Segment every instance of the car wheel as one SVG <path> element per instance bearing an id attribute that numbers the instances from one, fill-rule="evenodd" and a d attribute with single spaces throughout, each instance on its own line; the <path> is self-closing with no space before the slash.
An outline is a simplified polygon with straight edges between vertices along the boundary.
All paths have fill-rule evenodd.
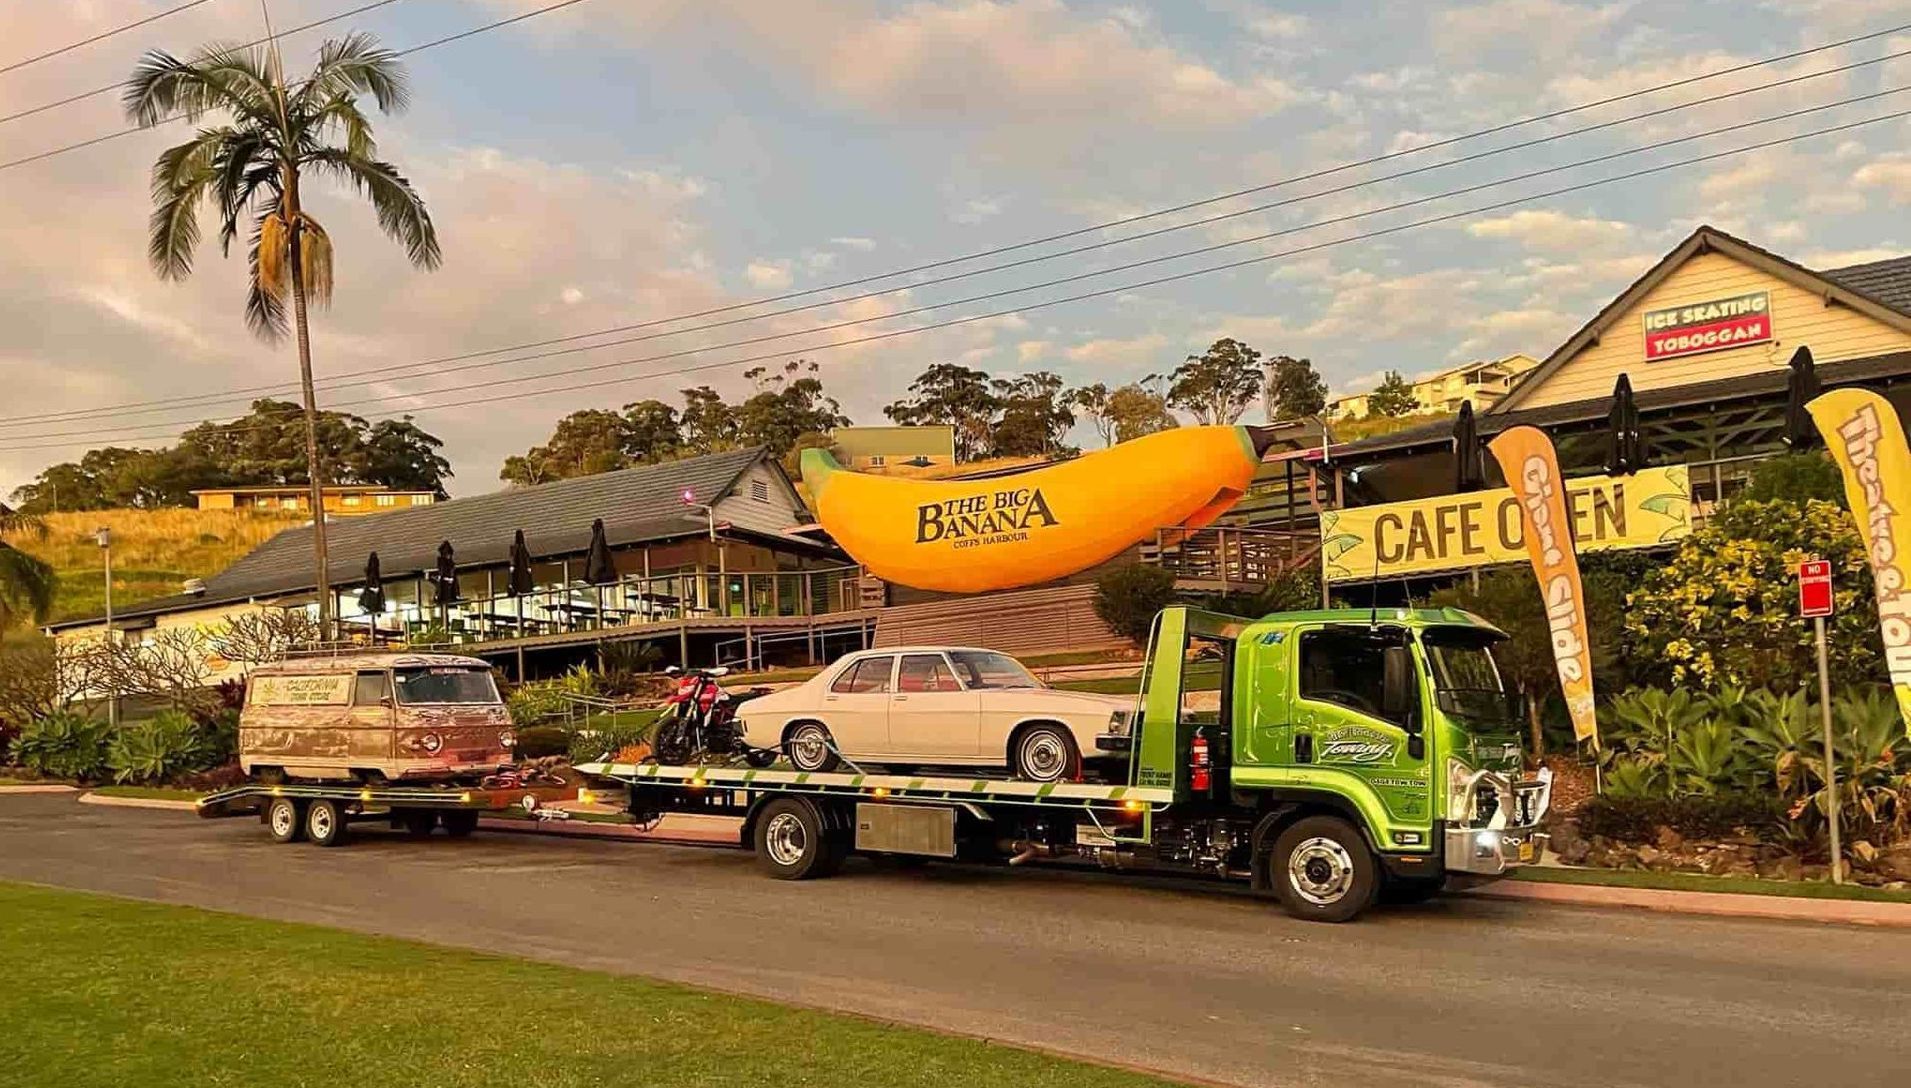
<path id="1" fill-rule="evenodd" d="M 264 814 L 264 820 L 273 841 L 280 844 L 300 841 L 304 836 L 304 816 L 297 802 L 290 798 L 276 797 L 270 802 Z"/>
<path id="2" fill-rule="evenodd" d="M 331 847 L 341 845 L 345 839 L 348 824 L 341 806 L 333 800 L 321 798 L 311 802 L 306 810 L 304 824 L 307 839 L 318 846 Z"/>
<path id="3" fill-rule="evenodd" d="M 1295 917 L 1313 921 L 1342 922 L 1353 919 L 1373 902 L 1378 884 L 1377 864 L 1358 830 L 1344 819 L 1330 816 L 1313 816 L 1299 820 L 1283 831 L 1274 844 L 1270 870 L 1286 911 Z"/>
<path id="4" fill-rule="evenodd" d="M 826 772 L 834 770 L 840 763 L 833 738 L 825 726 L 817 722 L 802 722 L 791 728 L 783 745 L 785 757 L 796 770 L 804 772 Z"/>
<path id="5" fill-rule="evenodd" d="M 1079 773 L 1080 755 L 1072 734 L 1062 726 L 1052 723 L 1039 723 L 1025 729 L 1017 735 L 1011 754 L 1010 765 L 1014 776 L 1028 781 L 1053 782 L 1076 777 Z"/>
<path id="6" fill-rule="evenodd" d="M 838 868 L 847 852 L 839 836 L 832 835 L 815 806 L 803 798 L 781 798 L 768 803 L 757 817 L 754 836 L 755 852 L 760 865 L 772 876 L 779 879 L 798 880 L 830 875 Z"/>

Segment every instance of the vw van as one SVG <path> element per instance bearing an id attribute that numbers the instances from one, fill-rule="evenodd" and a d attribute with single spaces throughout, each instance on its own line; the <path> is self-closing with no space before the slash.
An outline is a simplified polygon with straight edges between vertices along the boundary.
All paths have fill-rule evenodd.
<path id="1" fill-rule="evenodd" d="M 392 654 L 386 653 L 292 659 L 259 667 L 251 673 L 239 727 L 239 756 L 242 769 L 257 780 L 442 781 L 481 777 L 512 761 L 512 725 L 488 664 L 480 659 L 442 654 Z"/>

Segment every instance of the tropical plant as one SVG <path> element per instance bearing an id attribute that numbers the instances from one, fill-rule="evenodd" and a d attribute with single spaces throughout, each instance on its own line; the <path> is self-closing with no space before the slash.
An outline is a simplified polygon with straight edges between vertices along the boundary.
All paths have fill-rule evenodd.
<path id="1" fill-rule="evenodd" d="M 18 764 L 39 774 L 66 779 L 95 780 L 103 776 L 107 768 L 107 748 L 112 731 L 108 723 L 71 712 L 59 712 L 27 722 L 13 745 L 13 757 Z"/>
<path id="2" fill-rule="evenodd" d="M 304 183 L 313 176 L 330 178 L 370 200 L 382 231 L 403 245 L 413 265 L 430 270 L 442 260 L 436 232 L 422 198 L 395 166 L 379 157 L 370 122 L 358 106 L 365 94 L 387 115 L 403 108 L 409 95 L 399 59 L 368 35 L 356 34 L 322 44 L 315 67 L 303 80 L 287 85 L 276 47 L 207 47 L 186 61 L 158 49 L 144 55 L 125 87 L 127 115 L 144 128 L 182 117 L 192 123 L 212 113 L 226 116 L 226 123 L 201 128 L 191 139 L 161 153 L 153 166 L 149 258 L 161 278 L 175 280 L 189 276 L 200 233 L 198 211 L 203 202 L 217 208 L 223 253 L 244 226 L 250 235 L 246 322 L 260 337 L 276 341 L 286 333 L 286 303 L 290 300 L 304 394 L 307 476 L 315 490 L 325 478 L 319 465 L 307 305 L 329 303 L 335 276 L 330 235 L 306 208 Z M 322 630 L 330 627 L 325 518 L 315 518 L 315 572 Z"/>
<path id="3" fill-rule="evenodd" d="M 170 781 L 185 773 L 204 769 L 221 761 L 215 745 L 203 727 L 190 716 L 178 711 L 165 711 L 150 719 L 126 724 L 108 744 L 106 761 L 116 783 L 160 783 Z"/>
<path id="4" fill-rule="evenodd" d="M 1109 569 L 1098 576 L 1093 601 L 1095 612 L 1114 632 L 1139 644 L 1146 644 L 1155 616 L 1176 599 L 1173 575 L 1159 567 L 1145 564 L 1130 564 Z"/>
<path id="5" fill-rule="evenodd" d="M 29 536 L 45 538 L 46 527 L 37 517 L 0 506 L 0 632 L 22 617 L 27 617 L 37 623 L 45 619 L 52 607 L 58 581 L 54 568 L 45 562 L 15 547 L 6 540 L 11 536 Z"/>

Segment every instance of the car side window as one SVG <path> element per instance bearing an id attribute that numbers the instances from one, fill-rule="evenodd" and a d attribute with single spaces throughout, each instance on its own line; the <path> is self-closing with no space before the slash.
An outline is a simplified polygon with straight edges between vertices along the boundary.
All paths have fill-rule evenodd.
<path id="1" fill-rule="evenodd" d="M 381 672 L 359 672 L 356 677 L 354 699 L 354 704 L 358 706 L 380 706 L 389 695 L 388 674 Z"/>
<path id="2" fill-rule="evenodd" d="M 961 690 L 961 686 L 941 655 L 906 655 L 902 657 L 898 676 L 897 689 L 901 693 L 918 692 L 948 692 Z"/>
<path id="3" fill-rule="evenodd" d="M 894 659 L 887 656 L 862 659 L 843 671 L 831 685 L 831 691 L 839 693 L 888 693 L 891 668 Z"/>

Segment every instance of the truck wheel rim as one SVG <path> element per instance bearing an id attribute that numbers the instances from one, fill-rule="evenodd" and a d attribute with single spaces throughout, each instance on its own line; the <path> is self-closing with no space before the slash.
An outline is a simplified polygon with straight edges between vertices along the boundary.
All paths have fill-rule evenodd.
<path id="1" fill-rule="evenodd" d="M 280 803 L 273 806 L 271 817 L 271 824 L 274 834 L 280 837 L 289 836 L 295 826 L 296 816 L 291 805 Z"/>
<path id="2" fill-rule="evenodd" d="M 1052 731 L 1044 730 L 1033 734 L 1024 740 L 1022 747 L 1022 771 L 1027 778 L 1045 781 L 1060 777 L 1066 767 L 1067 757 L 1065 743 Z"/>
<path id="3" fill-rule="evenodd" d="M 321 839 L 328 838 L 333 828 L 333 821 L 329 808 L 322 806 L 314 806 L 309 817 L 309 831 L 314 838 Z"/>
<path id="4" fill-rule="evenodd" d="M 801 861 L 807 848 L 807 833 L 801 820 L 793 814 L 785 812 L 771 817 L 766 829 L 766 848 L 773 861 L 782 866 L 793 866 Z"/>
<path id="5" fill-rule="evenodd" d="M 1332 905 L 1345 896 L 1353 881 L 1354 865 L 1350 853 L 1339 843 L 1325 836 L 1304 840 L 1291 854 L 1288 865 L 1290 882 L 1296 892 L 1308 902 L 1322 906 Z"/>
<path id="6" fill-rule="evenodd" d="M 791 761 L 800 769 L 809 770 L 821 766 L 827 754 L 827 743 L 821 730 L 810 726 L 796 732 L 791 745 Z"/>

